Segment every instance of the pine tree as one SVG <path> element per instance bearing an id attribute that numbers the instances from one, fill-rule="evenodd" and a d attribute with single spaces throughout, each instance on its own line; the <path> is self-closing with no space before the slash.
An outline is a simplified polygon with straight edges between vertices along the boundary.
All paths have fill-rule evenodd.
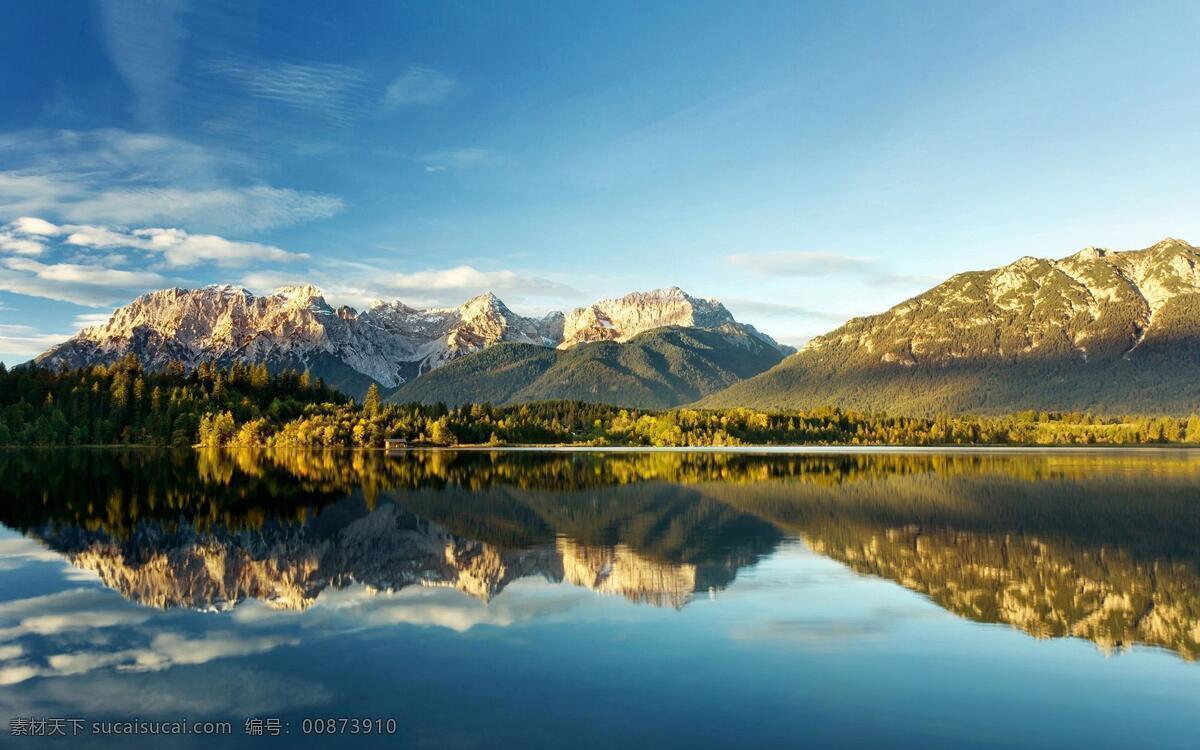
<path id="1" fill-rule="evenodd" d="M 369 388 L 365 397 L 363 405 L 363 410 L 366 416 L 371 417 L 377 416 L 381 410 L 381 399 L 377 383 L 372 383 Z"/>

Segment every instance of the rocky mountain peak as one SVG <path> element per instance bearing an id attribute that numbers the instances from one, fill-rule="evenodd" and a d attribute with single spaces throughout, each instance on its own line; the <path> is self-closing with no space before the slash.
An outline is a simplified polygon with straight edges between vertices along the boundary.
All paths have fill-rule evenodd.
<path id="1" fill-rule="evenodd" d="M 1159 250 L 1169 248 L 1192 248 L 1192 246 L 1186 241 L 1170 237 L 1165 237 L 1149 249 L 1154 250 Z"/>
<path id="2" fill-rule="evenodd" d="M 304 304 L 308 304 L 318 300 L 324 302 L 323 292 L 318 288 L 312 285 L 306 284 L 299 285 L 288 285 L 279 287 L 272 292 L 271 296 L 276 297 L 296 303 Z"/>
<path id="3" fill-rule="evenodd" d="M 575 309 L 565 316 L 562 349 L 589 341 L 608 340 L 625 341 L 645 331 L 667 326 L 684 326 L 714 329 L 735 322 L 731 314 L 716 300 L 703 300 L 690 296 L 678 287 L 641 292 L 634 292 L 619 298 L 601 300 L 589 306 Z"/>
<path id="4" fill-rule="evenodd" d="M 1070 257 L 1068 260 L 1083 261 L 1089 261 L 1096 260 L 1105 256 L 1108 251 L 1092 246 L 1088 246 Z"/>
<path id="5" fill-rule="evenodd" d="M 471 298 L 457 309 L 458 313 L 465 319 L 474 318 L 482 316 L 495 317 L 504 317 L 512 314 L 505 304 L 493 293 L 489 291 Z"/>

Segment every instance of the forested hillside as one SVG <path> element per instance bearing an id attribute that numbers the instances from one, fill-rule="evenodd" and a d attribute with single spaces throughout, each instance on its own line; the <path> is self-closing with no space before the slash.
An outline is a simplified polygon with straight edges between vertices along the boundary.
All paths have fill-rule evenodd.
<path id="1" fill-rule="evenodd" d="M 573 400 L 643 408 L 669 408 L 688 403 L 766 370 L 781 360 L 779 349 L 757 337 L 743 333 L 668 326 L 643 333 L 626 342 L 599 341 L 557 350 L 523 344 L 501 344 L 462 358 L 406 384 L 390 396 L 389 401 L 457 404 L 488 402 L 498 404 L 551 400 Z"/>

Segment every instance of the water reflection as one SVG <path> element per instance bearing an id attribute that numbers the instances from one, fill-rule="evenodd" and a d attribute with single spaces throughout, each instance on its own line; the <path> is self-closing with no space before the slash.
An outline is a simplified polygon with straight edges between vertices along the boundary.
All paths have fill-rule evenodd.
<path id="1" fill-rule="evenodd" d="M 413 587 L 446 587 L 488 602 L 520 578 L 560 581 L 651 605 L 682 608 L 699 593 L 718 592 L 734 582 L 739 570 L 773 554 L 788 537 L 802 538 L 811 549 L 862 573 L 891 580 L 972 621 L 1006 623 L 1039 638 L 1072 636 L 1089 639 L 1108 652 L 1140 643 L 1162 647 L 1192 661 L 1200 654 L 1200 458 L 1185 452 L 804 455 L 419 452 L 391 458 L 377 453 L 55 451 L 0 453 L 0 522 L 37 540 L 135 602 L 161 608 L 230 609 L 249 598 L 279 609 L 306 610 L 325 592 L 394 592 Z"/>

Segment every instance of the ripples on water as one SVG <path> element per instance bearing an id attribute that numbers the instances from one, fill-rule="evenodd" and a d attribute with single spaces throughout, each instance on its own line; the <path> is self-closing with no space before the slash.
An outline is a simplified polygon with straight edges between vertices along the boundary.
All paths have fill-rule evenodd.
<path id="1" fill-rule="evenodd" d="M 404 744 L 486 745 L 498 736 L 526 746 L 602 745 L 657 736 L 658 744 L 754 746 L 808 740 L 821 744 L 1059 746 L 1068 738 L 1107 747 L 1154 734 L 1155 746 L 1197 746 L 1185 714 L 1200 707 L 1200 465 L 1200 454 L 1173 451 L 791 455 L 718 453 L 413 452 L 400 456 L 366 453 L 94 451 L 0 452 L 0 521 L 11 531 L 0 540 L 0 689 L 10 714 L 233 716 L 255 711 L 285 717 L 359 715 L 397 717 Z M 575 693 L 619 713 L 605 722 L 576 701 L 545 712 Z M 1080 703 L 1066 712 L 1040 689 L 1074 690 Z M 542 710 L 514 712 L 512 690 L 525 690 Z M 1110 729 L 1112 705 L 1147 713 Z M 1023 731 L 997 721 L 998 712 L 1024 711 Z M 602 653 L 627 671 L 609 675 L 590 661 Z M 796 726 L 790 718 L 821 718 L 821 728 Z M 471 685 L 446 682 L 445 668 Z M 866 701 L 875 720 L 854 709 Z M 509 698 L 480 690 L 481 680 Z"/>

